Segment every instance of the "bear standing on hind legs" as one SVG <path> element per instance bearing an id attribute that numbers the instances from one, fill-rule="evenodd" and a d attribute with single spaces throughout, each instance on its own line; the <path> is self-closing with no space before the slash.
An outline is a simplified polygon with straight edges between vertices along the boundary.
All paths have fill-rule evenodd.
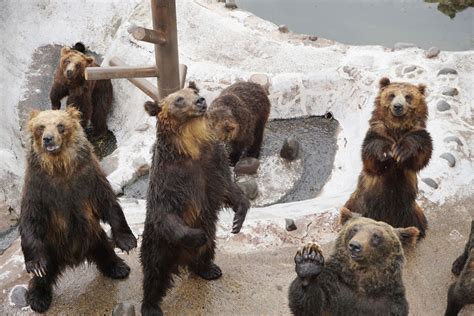
<path id="1" fill-rule="evenodd" d="M 182 89 L 164 98 L 160 103 L 147 102 L 144 107 L 150 115 L 157 116 L 157 138 L 154 147 L 149 187 L 147 194 L 147 210 L 141 250 L 141 261 L 143 268 L 143 292 L 142 315 L 162 315 L 160 304 L 167 291 L 171 287 L 173 274 L 177 274 L 179 266 L 184 266 L 204 279 L 211 280 L 221 277 L 222 271 L 214 262 L 216 242 L 216 225 L 219 210 L 225 205 L 232 207 L 235 212 L 232 232 L 236 234 L 240 231 L 250 204 L 237 185 L 233 183 L 223 147 L 216 139 L 209 127 L 205 114 L 207 107 L 205 99 L 200 97 L 194 84 L 190 84 L 189 88 Z"/>
<path id="2" fill-rule="evenodd" d="M 52 288 L 60 274 L 68 267 L 78 265 L 87 260 L 95 263 L 103 275 L 115 279 L 123 279 L 129 275 L 130 268 L 122 259 L 115 254 L 113 247 L 106 234 L 100 225 L 100 221 L 111 224 L 112 240 L 116 246 L 124 251 L 128 251 L 136 247 L 137 242 L 128 225 L 121 208 L 111 187 L 102 171 L 80 124 L 80 112 L 71 106 L 67 111 L 51 110 L 40 112 L 32 112 L 28 124 L 28 129 L 31 134 L 21 204 L 20 226 L 21 246 L 27 272 L 35 274 L 29 283 L 26 299 L 33 311 L 42 313 L 48 309 L 52 300 Z"/>
<path id="3" fill-rule="evenodd" d="M 432 139 L 426 128 L 426 123 L 428 111 L 425 99 L 425 85 L 416 86 L 408 83 L 391 83 L 388 78 L 381 78 L 380 83 L 380 90 L 375 102 L 375 108 L 369 121 L 370 125 L 362 146 L 362 153 L 363 169 L 359 177 L 357 188 L 345 205 L 350 210 L 379 221 L 384 221 L 395 227 L 403 227 L 416 226 L 420 231 L 420 237 L 425 237 L 427 226 L 427 220 L 422 210 L 415 200 L 418 192 L 417 179 L 417 173 L 427 165 L 431 157 L 432 151 Z"/>

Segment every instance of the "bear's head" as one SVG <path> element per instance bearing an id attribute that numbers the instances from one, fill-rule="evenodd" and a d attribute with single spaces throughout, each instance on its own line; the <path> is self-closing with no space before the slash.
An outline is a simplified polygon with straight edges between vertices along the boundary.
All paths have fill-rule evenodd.
<path id="1" fill-rule="evenodd" d="M 88 56 L 77 50 L 69 47 L 64 47 L 61 49 L 60 64 L 60 70 L 64 77 L 65 78 L 70 81 L 74 81 L 76 79 L 83 79 L 84 77 L 85 68 L 94 64 L 95 61 L 93 56 Z"/>
<path id="2" fill-rule="evenodd" d="M 392 122 L 413 121 L 420 121 L 425 122 L 428 115 L 428 110 L 425 99 L 425 94 L 426 86 L 422 84 L 417 85 L 401 82 L 390 82 L 389 78 L 384 77 L 379 82 L 379 93 L 377 97 L 375 110 L 381 117 L 381 118 Z"/>
<path id="3" fill-rule="evenodd" d="M 419 231 L 416 227 L 400 228 L 395 228 L 384 222 L 373 220 L 352 212 L 346 208 L 341 208 L 340 220 L 343 226 L 336 242 L 336 251 L 349 262 L 354 266 L 364 267 L 373 266 L 381 267 L 387 264 L 391 264 L 395 261 L 403 261 L 404 257 L 402 245 L 411 244 L 415 243 L 419 235 Z"/>
<path id="4" fill-rule="evenodd" d="M 236 138 L 238 134 L 239 130 L 239 125 L 235 118 L 230 109 L 226 108 L 219 108 L 214 110 L 209 113 L 209 118 L 210 126 L 213 130 L 219 140 L 226 142 L 228 142 Z"/>

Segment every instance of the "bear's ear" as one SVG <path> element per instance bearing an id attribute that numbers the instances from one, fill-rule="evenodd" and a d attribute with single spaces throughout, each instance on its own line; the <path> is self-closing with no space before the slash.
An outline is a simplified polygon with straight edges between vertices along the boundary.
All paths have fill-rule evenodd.
<path id="1" fill-rule="evenodd" d="M 419 84 L 417 88 L 418 88 L 419 92 L 423 95 L 425 95 L 426 89 L 426 85 L 422 84 Z"/>
<path id="2" fill-rule="evenodd" d="M 61 50 L 61 56 L 62 56 L 69 53 L 71 50 L 71 48 L 67 46 L 64 46 Z"/>
<path id="3" fill-rule="evenodd" d="M 80 111 L 74 106 L 71 104 L 70 104 L 67 109 L 66 112 L 72 119 L 80 121 L 82 115 Z"/>
<path id="4" fill-rule="evenodd" d="M 144 105 L 145 111 L 151 116 L 156 116 L 161 112 L 161 108 L 157 101 L 146 101 Z"/>
<path id="5" fill-rule="evenodd" d="M 32 110 L 29 115 L 29 117 L 28 121 L 30 121 L 36 117 L 37 117 L 40 112 L 39 110 Z"/>
<path id="6" fill-rule="evenodd" d="M 389 78 L 385 77 L 384 77 L 380 79 L 379 84 L 379 88 L 382 89 L 389 85 L 391 84 L 389 83 L 391 83 Z"/>
<path id="7" fill-rule="evenodd" d="M 94 63 L 95 62 L 95 58 L 91 56 L 85 56 L 86 61 L 88 65 L 90 65 Z"/>
<path id="8" fill-rule="evenodd" d="M 415 227 L 408 227 L 406 228 L 395 228 L 395 230 L 403 246 L 404 245 L 411 245 L 415 244 L 417 240 L 420 233 L 418 229 Z"/>
<path id="9" fill-rule="evenodd" d="M 351 219 L 362 216 L 360 214 L 352 212 L 347 208 L 346 207 L 342 207 L 340 210 L 340 224 L 343 225 L 348 221 Z"/>
<path id="10" fill-rule="evenodd" d="M 197 87 L 195 82 L 194 81 L 190 81 L 188 84 L 188 88 L 195 90 L 198 94 L 199 93 L 199 89 Z"/>

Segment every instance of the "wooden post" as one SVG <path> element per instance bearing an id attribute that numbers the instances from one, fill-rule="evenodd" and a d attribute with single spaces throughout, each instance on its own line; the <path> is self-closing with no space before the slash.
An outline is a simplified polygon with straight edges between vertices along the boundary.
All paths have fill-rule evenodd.
<path id="1" fill-rule="evenodd" d="M 119 66 L 115 67 L 87 67 L 85 70 L 85 79 L 88 80 L 118 79 L 119 78 L 130 78 L 153 77 L 159 77 L 157 68 L 153 66 Z"/>
<path id="2" fill-rule="evenodd" d="M 130 28 L 129 27 L 128 32 L 137 40 L 143 41 L 159 45 L 165 44 L 166 42 L 166 37 L 164 33 L 160 31 L 152 30 L 144 28 L 142 27 L 134 26 Z"/>

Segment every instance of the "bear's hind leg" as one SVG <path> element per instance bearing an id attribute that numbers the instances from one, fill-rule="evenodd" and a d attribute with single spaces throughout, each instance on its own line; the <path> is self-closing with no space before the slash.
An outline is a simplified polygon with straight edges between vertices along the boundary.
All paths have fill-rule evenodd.
<path id="1" fill-rule="evenodd" d="M 214 263 L 215 249 L 215 242 L 213 238 L 207 246 L 203 253 L 199 256 L 189 265 L 189 269 L 194 273 L 202 278 L 206 280 L 214 280 L 219 278 L 222 276 L 222 272 L 219 266 Z"/>
<path id="2" fill-rule="evenodd" d="M 90 259 L 96 263 L 97 267 L 102 274 L 107 277 L 114 279 L 123 279 L 128 277 L 130 272 L 130 268 L 124 261 L 124 260 L 117 256 L 113 248 L 108 240 L 106 235 L 104 231 L 101 231 L 99 239 L 96 244 L 91 250 L 89 255 Z"/>
<path id="3" fill-rule="evenodd" d="M 56 280 L 59 273 L 58 267 L 53 264 L 48 264 L 46 275 L 42 277 L 35 276 L 30 280 L 26 297 L 26 301 L 30 306 L 32 310 L 39 313 L 43 313 L 48 310 L 51 304 L 52 300 L 53 285 L 54 285 Z"/>

